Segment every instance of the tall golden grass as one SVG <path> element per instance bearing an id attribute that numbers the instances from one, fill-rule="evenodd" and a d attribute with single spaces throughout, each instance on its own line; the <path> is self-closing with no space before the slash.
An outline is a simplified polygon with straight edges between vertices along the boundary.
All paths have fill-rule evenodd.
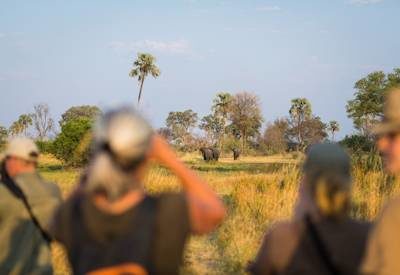
<path id="1" fill-rule="evenodd" d="M 254 258 L 264 234 L 273 223 L 279 220 L 290 218 L 297 194 L 298 184 L 301 178 L 299 161 L 289 156 L 261 157 L 248 157 L 236 162 L 224 157 L 219 163 L 205 163 L 196 155 L 181 156 L 189 166 L 196 170 L 208 181 L 210 185 L 222 198 L 228 209 L 227 217 L 221 226 L 214 232 L 206 236 L 193 236 L 188 243 L 184 259 L 183 274 L 244 274 L 247 263 Z M 360 219 L 370 220 L 376 216 L 387 199 L 397 193 L 400 187 L 399 182 L 395 181 L 379 169 L 369 169 L 359 163 L 353 166 L 353 204 L 351 215 Z M 51 157 L 44 160 L 41 170 L 47 179 L 57 182 L 61 188 L 65 196 L 72 191 L 79 174 L 78 170 L 64 170 Z M 149 192 L 154 194 L 167 191 L 177 191 L 181 188 L 176 178 L 166 169 L 156 166 L 150 170 L 146 180 L 146 188 Z M 66 259 L 61 247 L 56 245 L 53 250 L 55 274 L 70 274 Z"/>

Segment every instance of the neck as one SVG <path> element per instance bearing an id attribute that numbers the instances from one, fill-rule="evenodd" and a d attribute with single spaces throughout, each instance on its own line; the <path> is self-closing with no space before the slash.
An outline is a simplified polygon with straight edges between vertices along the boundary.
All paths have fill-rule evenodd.
<path id="1" fill-rule="evenodd" d="M 133 207 L 142 201 L 145 195 L 143 191 L 144 190 L 134 190 L 136 191 L 131 191 L 119 199 L 117 201 L 113 202 L 108 201 L 106 197 L 103 195 L 99 194 L 94 196 L 93 200 L 95 205 L 100 209 L 105 212 L 112 214 L 120 214 Z"/>
<path id="2" fill-rule="evenodd" d="M 36 168 L 34 167 L 25 167 L 24 169 L 18 170 L 20 171 L 13 173 L 15 174 L 12 174 L 8 175 L 12 178 L 18 177 L 20 175 L 25 174 L 29 174 L 34 173 L 36 172 Z"/>

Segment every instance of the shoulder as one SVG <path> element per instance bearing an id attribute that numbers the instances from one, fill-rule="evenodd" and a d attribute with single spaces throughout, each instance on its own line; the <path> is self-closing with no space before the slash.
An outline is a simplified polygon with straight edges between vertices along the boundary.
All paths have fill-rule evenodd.
<path id="1" fill-rule="evenodd" d="M 380 216 L 391 216 L 391 217 L 399 219 L 400 215 L 400 196 L 393 199 L 386 204 L 382 212 L 382 215 Z"/>
<path id="2" fill-rule="evenodd" d="M 71 228 L 74 224 L 79 218 L 79 207 L 81 199 L 81 195 L 73 195 L 63 202 L 61 204 L 56 210 L 54 214 L 53 219 L 51 223 L 50 230 L 54 236 L 57 240 L 62 242 L 66 242 L 65 234 L 69 232 Z"/>
<path id="3" fill-rule="evenodd" d="M 288 264 L 297 246 L 304 227 L 301 222 L 291 221 L 282 221 L 271 226 L 264 238 L 263 243 L 258 253 L 256 260 L 250 267 L 250 272 L 253 274 L 272 274 L 283 271 Z"/>
<path id="4" fill-rule="evenodd" d="M 292 238 L 300 234 L 302 231 L 304 227 L 302 223 L 301 222 L 291 221 L 282 221 L 273 225 L 267 235 L 269 235 L 271 240 L 279 242 L 284 241 L 289 239 L 287 238 Z"/>
<path id="5" fill-rule="evenodd" d="M 385 235 L 389 234 L 389 235 L 393 234 L 397 235 L 396 231 L 400 225 L 400 197 L 396 197 L 398 198 L 393 199 L 389 202 L 386 205 L 379 216 L 374 226 L 374 233 L 380 235 Z"/>
<path id="6" fill-rule="evenodd" d="M 187 203 L 185 194 L 183 193 L 165 193 L 158 196 L 158 204 L 159 202 L 160 206 L 170 208 L 185 208 L 187 207 Z"/>
<path id="7" fill-rule="evenodd" d="M 168 224 L 169 227 L 181 227 L 185 232 L 189 225 L 189 215 L 187 202 L 186 197 L 184 193 L 165 193 L 156 197 L 157 203 L 158 215 L 158 219 L 160 224 Z"/>

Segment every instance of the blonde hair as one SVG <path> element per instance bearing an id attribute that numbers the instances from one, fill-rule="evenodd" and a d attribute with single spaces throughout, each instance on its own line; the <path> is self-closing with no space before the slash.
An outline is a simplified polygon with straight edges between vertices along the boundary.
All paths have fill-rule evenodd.
<path id="1" fill-rule="evenodd" d="M 310 182 L 309 182 L 313 196 L 314 201 L 320 213 L 324 216 L 336 218 L 342 217 L 346 215 L 349 209 L 351 199 L 350 196 L 350 191 L 351 178 L 343 176 L 333 175 L 323 175 L 319 176 L 314 176 Z"/>

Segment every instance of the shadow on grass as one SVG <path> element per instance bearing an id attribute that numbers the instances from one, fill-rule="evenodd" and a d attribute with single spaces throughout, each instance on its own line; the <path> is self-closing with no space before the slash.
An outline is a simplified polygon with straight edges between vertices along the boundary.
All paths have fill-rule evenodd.
<path id="1" fill-rule="evenodd" d="M 64 167 L 60 164 L 53 164 L 49 165 L 43 165 L 45 166 L 39 165 L 39 171 L 42 172 L 52 172 L 57 171 L 64 170 Z"/>
<path id="2" fill-rule="evenodd" d="M 190 163 L 186 163 L 193 169 L 198 171 L 205 172 L 229 173 L 234 172 L 246 172 L 251 174 L 268 173 L 276 172 L 282 169 L 283 167 L 288 166 L 288 164 L 282 163 L 228 163 L 230 164 L 213 162 L 207 163 L 196 163 L 194 162 Z"/>

